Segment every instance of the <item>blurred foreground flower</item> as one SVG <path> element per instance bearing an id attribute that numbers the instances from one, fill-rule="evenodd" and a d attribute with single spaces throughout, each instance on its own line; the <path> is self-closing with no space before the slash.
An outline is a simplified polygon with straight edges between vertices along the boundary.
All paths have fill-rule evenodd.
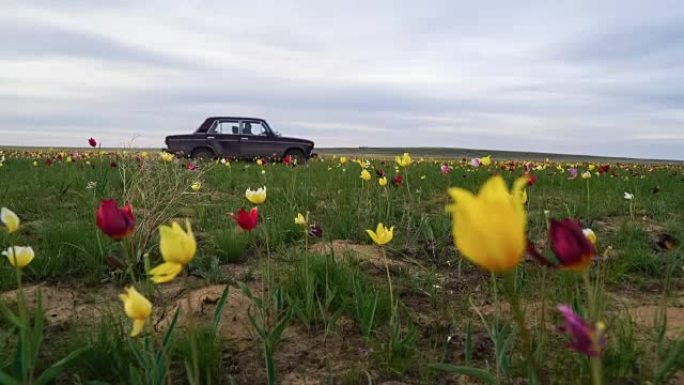
<path id="1" fill-rule="evenodd" d="M 367 233 L 376 245 L 383 246 L 390 242 L 393 238 L 393 234 L 394 228 L 393 226 L 388 229 L 381 223 L 379 223 L 376 228 L 376 231 L 369 229 L 366 230 Z"/>
<path id="2" fill-rule="evenodd" d="M 132 212 L 132 207 L 130 203 L 126 203 L 123 208 L 119 208 L 115 200 L 110 199 L 106 200 L 102 200 L 96 214 L 96 219 L 97 225 L 106 235 L 115 240 L 119 240 L 133 233 L 135 228 L 136 220 Z"/>
<path id="3" fill-rule="evenodd" d="M 143 330 L 146 319 L 150 316 L 152 309 L 152 305 L 149 300 L 148 300 L 133 287 L 129 287 L 125 288 L 125 293 L 118 295 L 124 305 L 124 310 L 126 314 L 133 322 L 133 327 L 130 335 L 134 337 L 140 334 Z"/>
<path id="4" fill-rule="evenodd" d="M 165 262 L 150 270 L 151 280 L 157 284 L 171 281 L 182 271 L 183 267 L 190 263 L 196 253 L 197 245 L 189 220 L 186 220 L 186 230 L 183 230 L 177 222 L 173 222 L 171 226 L 163 225 L 159 227 L 160 237 L 160 252 Z"/>
<path id="5" fill-rule="evenodd" d="M 460 188 L 449 188 L 449 194 L 455 203 L 446 207 L 451 214 L 453 222 L 452 233 L 456 246 L 465 257 L 474 263 L 487 270 L 498 273 L 504 273 L 513 270 L 521 260 L 527 247 L 527 216 L 525 211 L 522 192 L 527 182 L 527 178 L 520 178 L 516 180 L 510 193 L 502 176 L 494 176 L 483 185 L 477 195 Z"/>
<path id="6" fill-rule="evenodd" d="M 266 199 L 267 197 L 266 186 L 263 186 L 254 191 L 249 188 L 246 190 L 245 195 L 246 199 L 252 203 L 257 205 L 263 203 Z"/>
<path id="7" fill-rule="evenodd" d="M 606 344 L 605 331 L 605 324 L 599 322 L 595 325 L 591 325 L 577 314 L 567 305 L 563 304 L 559 304 L 557 308 L 562 314 L 564 318 L 564 324 L 561 328 L 561 331 L 567 334 L 571 339 L 567 346 L 571 349 L 591 357 L 595 357 L 600 356 Z"/>
<path id="8" fill-rule="evenodd" d="M 237 224 L 244 230 L 249 231 L 253 230 L 257 226 L 258 222 L 258 207 L 254 207 L 248 212 L 243 209 L 245 208 L 241 208 L 236 215 L 230 214 L 235 219 Z"/>
<path id="9" fill-rule="evenodd" d="M 1 253 L 8 258 L 11 265 L 17 268 L 22 269 L 25 267 L 34 259 L 35 255 L 34 250 L 29 246 L 11 246 Z"/>
<path id="10" fill-rule="evenodd" d="M 18 230 L 20 224 L 20 220 L 18 216 L 12 211 L 5 207 L 0 208 L 0 220 L 5 226 L 8 233 L 12 233 Z"/>
<path id="11" fill-rule="evenodd" d="M 396 155 L 395 160 L 395 161 L 397 165 L 403 167 L 407 167 L 411 165 L 413 161 L 409 153 L 405 152 L 401 157 Z"/>

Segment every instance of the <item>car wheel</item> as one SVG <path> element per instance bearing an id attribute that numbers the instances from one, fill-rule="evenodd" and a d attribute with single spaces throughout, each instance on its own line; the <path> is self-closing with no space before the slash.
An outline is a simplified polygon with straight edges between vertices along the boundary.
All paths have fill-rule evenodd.
<path id="1" fill-rule="evenodd" d="M 298 149 L 290 149 L 292 150 L 288 150 L 285 154 L 285 156 L 289 155 L 292 159 L 297 161 L 297 163 L 305 163 L 307 159 L 306 158 L 304 152 Z"/>
<path id="2" fill-rule="evenodd" d="M 212 150 L 211 150 L 207 148 L 201 148 L 194 150 L 191 157 L 194 159 L 205 160 L 214 159 L 215 155 Z"/>

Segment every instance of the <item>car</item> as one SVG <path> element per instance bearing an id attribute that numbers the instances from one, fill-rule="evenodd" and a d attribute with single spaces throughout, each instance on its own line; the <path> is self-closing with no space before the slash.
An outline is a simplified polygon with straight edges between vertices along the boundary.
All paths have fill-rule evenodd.
<path id="1" fill-rule="evenodd" d="M 238 117 L 208 117 L 193 134 L 167 136 L 165 142 L 167 147 L 163 150 L 181 157 L 189 157 L 197 159 L 230 158 L 244 159 L 267 158 L 284 158 L 289 156 L 293 159 L 304 161 L 312 156 L 314 142 L 306 139 L 283 137 L 278 132 L 274 132 L 266 121 L 260 118 Z"/>

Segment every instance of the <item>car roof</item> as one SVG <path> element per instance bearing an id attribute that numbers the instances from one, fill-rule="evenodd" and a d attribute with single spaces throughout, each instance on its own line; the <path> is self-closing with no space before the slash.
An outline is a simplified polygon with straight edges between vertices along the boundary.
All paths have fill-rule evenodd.
<path id="1" fill-rule="evenodd" d="M 216 116 L 214 117 L 210 117 L 206 119 L 209 120 L 220 120 L 224 119 L 229 120 L 227 119 L 236 120 L 250 120 L 265 121 L 265 120 L 261 118 L 249 117 L 229 116 Z"/>

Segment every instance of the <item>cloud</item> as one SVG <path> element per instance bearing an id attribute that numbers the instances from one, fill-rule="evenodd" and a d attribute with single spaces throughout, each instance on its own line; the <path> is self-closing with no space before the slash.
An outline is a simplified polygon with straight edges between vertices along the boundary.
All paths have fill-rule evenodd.
<path id="1" fill-rule="evenodd" d="M 119 145 L 135 137 L 138 146 L 161 147 L 165 135 L 192 131 L 208 115 L 260 115 L 286 135 L 308 137 L 325 146 L 448 146 L 684 159 L 681 149 L 684 123 L 684 69 L 679 65 L 684 57 L 684 9 L 675 1 L 586 1 L 542 4 L 531 1 L 512 2 L 493 0 L 473 3 L 438 0 L 418 4 L 384 1 L 355 4 L 317 1 L 228 3 L 216 1 L 90 2 L 72 0 L 65 2 L 12 2 L 0 11 L 0 134 L 4 144 L 37 145 L 82 145 L 82 138 L 96 136 L 103 144 Z"/>

